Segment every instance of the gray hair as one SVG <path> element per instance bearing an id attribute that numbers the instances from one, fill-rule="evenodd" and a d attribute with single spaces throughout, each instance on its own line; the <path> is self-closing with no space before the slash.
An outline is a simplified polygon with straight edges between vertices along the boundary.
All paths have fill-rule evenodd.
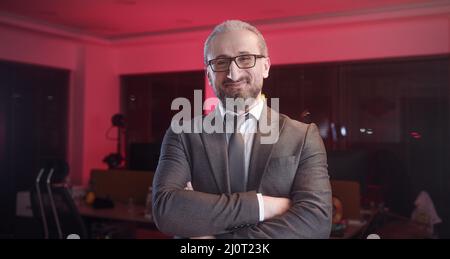
<path id="1" fill-rule="evenodd" d="M 251 24 L 238 20 L 228 20 L 220 24 L 215 27 L 206 40 L 204 44 L 204 62 L 206 66 L 208 61 L 207 59 L 207 55 L 209 51 L 211 42 L 218 34 L 231 31 L 242 30 L 247 30 L 253 32 L 257 36 L 258 40 L 258 44 L 262 55 L 268 57 L 268 50 L 263 36 L 259 30 Z"/>

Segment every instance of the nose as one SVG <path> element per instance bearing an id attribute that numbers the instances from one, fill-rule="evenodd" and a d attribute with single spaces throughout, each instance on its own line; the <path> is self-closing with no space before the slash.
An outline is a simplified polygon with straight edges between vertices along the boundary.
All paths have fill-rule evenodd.
<path id="1" fill-rule="evenodd" d="M 232 79 L 230 80 L 236 81 L 238 80 L 240 76 L 241 70 L 236 64 L 234 61 L 232 61 L 229 67 L 228 74 L 227 73 L 227 78 Z"/>

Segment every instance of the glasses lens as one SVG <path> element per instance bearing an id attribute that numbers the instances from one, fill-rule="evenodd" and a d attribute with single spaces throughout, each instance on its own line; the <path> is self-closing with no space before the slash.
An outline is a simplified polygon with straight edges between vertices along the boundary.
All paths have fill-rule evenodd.
<path id="1" fill-rule="evenodd" d="M 213 60 L 212 64 L 211 64 L 214 71 L 224 71 L 228 70 L 231 61 L 229 60 L 231 59 L 223 58 L 219 58 L 214 60 Z"/>
<path id="2" fill-rule="evenodd" d="M 237 57 L 236 56 L 236 61 L 239 67 L 242 68 L 250 68 L 254 66 L 255 64 L 255 60 L 256 60 L 254 55 L 242 55 Z"/>

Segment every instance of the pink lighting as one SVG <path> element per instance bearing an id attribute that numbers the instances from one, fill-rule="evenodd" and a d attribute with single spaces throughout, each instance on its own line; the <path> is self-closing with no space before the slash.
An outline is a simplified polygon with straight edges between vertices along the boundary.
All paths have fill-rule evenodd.
<path id="1" fill-rule="evenodd" d="M 413 131 L 411 133 L 410 131 L 410 136 L 416 139 L 420 139 L 422 136 L 419 132 Z"/>
<path id="2" fill-rule="evenodd" d="M 70 69 L 72 76 L 70 88 L 68 130 L 68 159 L 72 167 L 73 182 L 86 184 L 91 168 L 107 168 L 102 161 L 104 155 L 115 151 L 115 144 L 104 137 L 106 131 L 109 127 L 111 115 L 120 111 L 120 75 L 144 73 L 203 70 L 203 43 L 213 25 L 225 19 L 234 18 L 259 21 L 259 27 L 266 38 L 272 65 L 312 63 L 432 55 L 449 53 L 449 18 L 438 11 L 446 9 L 439 6 L 412 10 L 416 14 L 411 16 L 411 8 L 398 8 L 398 13 L 380 13 L 381 7 L 428 2 L 419 0 L 399 0 L 394 1 L 349 1 L 344 5 L 329 1 L 330 5 L 313 4 L 309 1 L 282 1 L 287 5 L 273 5 L 263 4 L 260 11 L 247 16 L 248 12 L 230 16 L 231 10 L 225 12 L 216 5 L 185 9 L 171 6 L 170 16 L 179 17 L 175 20 L 166 19 L 169 13 L 155 13 L 149 16 L 139 5 L 142 1 L 117 1 L 99 13 L 100 8 L 92 8 L 87 13 L 80 1 L 68 1 L 58 4 L 54 1 L 38 1 L 20 5 L 21 1 L 2 1 L 5 8 L 30 14 L 30 20 L 14 21 L 9 17 L 2 17 L 0 28 L 0 59 Z M 60 29 L 69 27 L 48 26 L 45 22 L 34 23 L 45 15 L 49 25 L 64 20 L 85 21 L 92 26 L 83 26 L 74 22 L 75 30 Z M 51 9 L 55 4 L 60 6 L 54 10 L 69 10 L 68 15 L 53 15 Z M 214 97 L 214 92 L 205 79 L 205 98 Z M 293 22 L 275 22 L 283 15 L 299 18 Z M 376 8 L 375 16 L 359 12 L 368 8 Z M 33 12 L 37 5 L 50 9 L 46 13 Z M 180 33 L 156 33 L 177 28 L 181 29 Z M 336 12 L 348 13 L 337 18 L 329 18 Z M 122 10 L 136 13 L 131 16 L 121 16 Z M 109 26 L 95 24 L 98 19 L 105 21 Z M 411 136 L 416 139 L 421 138 L 420 133 L 412 132 Z M 248 1 L 258 5 L 261 1 Z M 317 14 L 326 14 L 323 19 Z M 222 15 L 215 15 L 218 9 Z M 198 29 L 185 29 L 191 26 Z M 250 5 L 245 1 L 240 4 Z M 123 21 L 124 17 L 132 17 Z"/>

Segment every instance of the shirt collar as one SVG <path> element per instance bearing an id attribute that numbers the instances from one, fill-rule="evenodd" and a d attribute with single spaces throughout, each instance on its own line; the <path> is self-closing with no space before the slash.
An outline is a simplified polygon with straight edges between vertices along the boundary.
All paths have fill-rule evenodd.
<path id="1" fill-rule="evenodd" d="M 264 100 L 264 98 L 261 94 L 257 96 L 256 103 L 252 106 L 248 112 L 251 115 L 259 121 L 264 105 L 265 98 Z M 223 119 L 226 113 L 236 115 L 236 113 L 231 111 L 225 111 L 225 109 L 221 101 L 219 101 L 219 105 L 218 106 L 220 114 L 222 118 Z"/>

